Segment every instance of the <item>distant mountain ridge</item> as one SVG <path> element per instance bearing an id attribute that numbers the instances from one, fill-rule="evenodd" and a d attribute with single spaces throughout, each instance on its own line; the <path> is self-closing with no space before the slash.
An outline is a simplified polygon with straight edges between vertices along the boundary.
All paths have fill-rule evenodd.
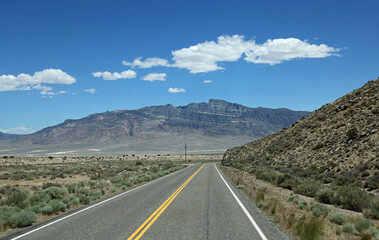
<path id="1" fill-rule="evenodd" d="M 177 146 L 187 141 L 194 146 L 193 150 L 205 150 L 211 146 L 213 138 L 215 148 L 220 150 L 242 143 L 268 135 L 292 124 L 302 117 L 307 116 L 310 112 L 300 111 L 294 111 L 287 109 L 251 108 L 222 100 L 210 99 L 209 102 L 196 103 L 175 107 L 170 104 L 157 106 L 152 106 L 134 110 L 119 110 L 93 114 L 83 118 L 75 120 L 69 119 L 60 124 L 45 128 L 32 134 L 22 135 L 16 135 L 0 134 L 0 148 L 8 149 L 11 153 L 12 149 L 22 150 L 48 148 L 60 149 L 96 147 L 111 152 L 123 147 L 123 151 L 142 150 L 145 142 L 146 151 L 153 150 L 161 150 L 165 151 L 174 150 Z M 164 146 L 168 144 L 174 143 L 174 147 Z"/>

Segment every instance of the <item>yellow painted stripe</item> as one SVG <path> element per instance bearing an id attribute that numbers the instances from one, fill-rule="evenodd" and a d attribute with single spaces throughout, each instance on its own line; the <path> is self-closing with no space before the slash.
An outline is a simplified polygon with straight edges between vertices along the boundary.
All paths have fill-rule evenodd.
<path id="1" fill-rule="evenodd" d="M 127 240 L 132 240 L 133 238 L 136 240 L 140 239 L 142 236 L 157 219 L 163 212 L 171 203 L 182 190 L 194 177 L 204 166 L 203 164 L 194 174 L 190 177 L 172 194 L 155 212 L 137 229 Z M 138 235 L 135 239 L 134 237 L 138 234 Z"/>

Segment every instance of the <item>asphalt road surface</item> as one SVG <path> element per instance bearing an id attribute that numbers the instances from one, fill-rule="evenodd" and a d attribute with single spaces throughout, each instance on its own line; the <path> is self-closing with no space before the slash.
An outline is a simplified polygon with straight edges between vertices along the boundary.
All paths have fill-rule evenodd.
<path id="1" fill-rule="evenodd" d="M 260 213 L 250 199 L 234 186 L 226 176 L 213 164 L 209 163 L 204 165 L 200 164 L 190 166 L 185 169 L 169 175 L 102 201 L 85 207 L 78 211 L 60 216 L 53 220 L 31 227 L 25 231 L 6 237 L 8 239 L 39 239 L 89 239 L 93 240 L 116 239 L 124 240 L 129 239 L 152 239 L 156 240 L 179 239 L 212 239 L 216 240 L 225 239 L 290 239 L 277 228 L 267 217 Z"/>

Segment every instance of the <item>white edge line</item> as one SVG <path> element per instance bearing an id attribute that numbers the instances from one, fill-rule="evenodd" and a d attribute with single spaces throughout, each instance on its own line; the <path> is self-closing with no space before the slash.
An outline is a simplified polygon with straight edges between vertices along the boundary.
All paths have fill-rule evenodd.
<path id="1" fill-rule="evenodd" d="M 42 226 L 32 230 L 14 238 L 11 239 L 14 240 L 15 240 L 23 237 L 39 230 L 68 218 L 85 211 L 97 206 L 114 199 L 123 195 L 131 192 L 138 189 L 146 186 L 160 180 L 165 178 L 176 173 L 178 173 L 186 169 L 190 169 L 188 168 L 184 168 L 184 169 L 174 172 L 162 177 L 150 182 L 144 184 L 140 186 L 134 188 L 125 192 L 119 194 L 110 198 L 104 200 L 88 207 L 73 213 L 64 217 L 58 219 L 54 221 Z M 189 167 L 196 166 L 194 165 L 193 165 Z"/>
<path id="2" fill-rule="evenodd" d="M 244 212 L 245 214 L 256 229 L 259 234 L 263 240 L 267 240 L 267 239 L 259 227 L 250 214 L 247 210 L 246 208 L 235 194 L 232 190 L 228 184 L 222 176 L 220 172 L 214 163 L 214 166 L 216 169 L 221 178 L 228 188 Z"/>

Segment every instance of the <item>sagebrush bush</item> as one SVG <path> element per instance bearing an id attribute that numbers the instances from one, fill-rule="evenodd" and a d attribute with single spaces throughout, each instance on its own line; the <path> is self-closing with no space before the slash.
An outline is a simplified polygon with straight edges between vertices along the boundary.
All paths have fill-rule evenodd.
<path id="1" fill-rule="evenodd" d="M 349 186 L 344 186 L 336 188 L 335 196 L 333 199 L 332 204 L 339 206 L 343 208 L 355 211 L 360 212 L 365 208 L 369 208 L 371 206 L 372 202 L 373 196 L 363 190 Z"/>
<path id="2" fill-rule="evenodd" d="M 319 204 L 315 204 L 317 205 L 312 205 L 311 208 L 312 214 L 316 217 L 318 217 L 324 214 L 327 214 L 328 212 L 328 208 L 326 206 Z"/>
<path id="3" fill-rule="evenodd" d="M 66 207 L 67 208 L 66 204 L 65 204 L 61 201 L 62 200 L 54 199 L 50 201 L 49 200 L 48 205 L 52 207 L 53 211 L 53 213 L 58 213 L 60 211 L 65 211 Z"/>
<path id="4" fill-rule="evenodd" d="M 317 192 L 318 192 L 322 185 L 321 182 L 317 181 L 313 179 L 306 179 L 304 180 L 294 188 L 294 192 L 300 194 L 307 196 L 312 197 L 316 196 Z"/>
<path id="5" fill-rule="evenodd" d="M 334 223 L 341 225 L 347 222 L 348 220 L 348 219 L 345 215 L 338 213 L 332 213 L 328 215 L 329 220 Z"/>
<path id="6" fill-rule="evenodd" d="M 50 195 L 45 192 L 41 191 L 36 191 L 29 197 L 28 201 L 29 200 L 30 205 L 35 205 L 41 203 L 50 201 L 51 199 Z"/>
<path id="7" fill-rule="evenodd" d="M 10 228 L 12 224 L 11 220 L 11 217 L 19 212 L 20 208 L 16 207 L 6 206 L 0 206 L 0 226 L 2 230 L 6 230 L 9 226 Z"/>
<path id="8" fill-rule="evenodd" d="M 354 227 L 353 225 L 349 223 L 345 223 L 342 227 L 342 230 L 345 232 L 349 233 L 353 233 L 354 231 Z"/>
<path id="9" fill-rule="evenodd" d="M 368 230 L 370 226 L 372 226 L 371 222 L 369 220 L 365 219 L 357 219 L 354 223 L 355 228 L 358 232 L 362 233 L 363 231 Z"/>
<path id="10" fill-rule="evenodd" d="M 53 199 L 62 199 L 68 194 L 66 190 L 65 189 L 60 187 L 53 186 L 48 188 L 47 188 L 43 191 L 47 194 Z"/>
<path id="11" fill-rule="evenodd" d="M 13 192 L 8 198 L 5 203 L 7 205 L 12 206 L 16 206 L 21 208 L 25 208 L 29 203 L 27 199 L 28 199 L 29 192 L 28 191 L 24 191 L 18 190 L 14 192 Z"/>
<path id="12" fill-rule="evenodd" d="M 83 204 L 89 204 L 90 202 L 90 198 L 88 196 L 84 195 L 79 195 L 79 202 Z"/>
<path id="13" fill-rule="evenodd" d="M 367 230 L 370 234 L 372 237 L 376 238 L 379 234 L 379 232 L 377 228 L 373 226 L 370 226 L 368 230 Z"/>
<path id="14" fill-rule="evenodd" d="M 22 211 L 22 212 L 14 214 L 11 218 L 10 220 L 12 224 L 12 227 L 24 227 L 29 226 L 36 221 L 37 217 L 38 216 L 34 213 L 30 211 Z"/>
<path id="15" fill-rule="evenodd" d="M 45 215 L 49 215 L 53 213 L 53 208 L 49 205 L 47 205 L 41 208 L 41 213 Z"/>

